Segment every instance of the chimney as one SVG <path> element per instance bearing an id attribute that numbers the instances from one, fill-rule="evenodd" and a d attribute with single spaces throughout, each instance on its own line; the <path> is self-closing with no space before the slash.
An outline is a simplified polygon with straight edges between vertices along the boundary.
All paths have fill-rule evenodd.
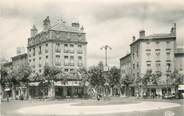
<path id="1" fill-rule="evenodd" d="M 35 25 L 33 25 L 33 27 L 31 29 L 31 37 L 34 37 L 37 33 L 38 30 L 37 29 Z"/>
<path id="2" fill-rule="evenodd" d="M 44 21 L 43 19 L 43 27 L 44 29 L 42 30 L 47 31 L 48 31 L 50 27 L 50 20 L 48 15 Z"/>
<path id="3" fill-rule="evenodd" d="M 174 23 L 173 27 L 171 29 L 170 33 L 176 35 L 176 23 Z"/>
<path id="4" fill-rule="evenodd" d="M 135 36 L 131 37 L 133 38 L 133 43 L 136 39 L 136 37 Z"/>
<path id="5" fill-rule="evenodd" d="M 79 28 L 80 26 L 80 24 L 75 22 L 73 24 L 72 22 L 72 27 Z"/>
<path id="6" fill-rule="evenodd" d="M 145 36 L 145 30 L 141 30 L 139 33 L 139 38 L 144 38 Z"/>
<path id="7" fill-rule="evenodd" d="M 84 31 L 84 27 L 83 26 L 79 29 L 83 32 Z"/>

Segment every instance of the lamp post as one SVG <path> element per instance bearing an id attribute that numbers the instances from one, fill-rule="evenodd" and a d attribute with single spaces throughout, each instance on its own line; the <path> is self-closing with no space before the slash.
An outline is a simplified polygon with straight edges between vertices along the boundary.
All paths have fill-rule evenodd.
<path id="1" fill-rule="evenodd" d="M 113 49 L 108 45 L 106 45 L 100 48 L 102 51 L 104 48 L 105 52 L 105 66 L 107 69 L 108 64 L 107 63 L 107 52 L 108 48 L 109 50 Z"/>

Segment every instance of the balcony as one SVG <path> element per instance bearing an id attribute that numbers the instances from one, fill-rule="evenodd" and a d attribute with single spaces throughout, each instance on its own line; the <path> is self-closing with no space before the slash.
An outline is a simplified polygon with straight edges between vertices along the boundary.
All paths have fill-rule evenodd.
<path id="1" fill-rule="evenodd" d="M 48 50 L 46 48 L 45 53 L 48 53 Z"/>
<path id="2" fill-rule="evenodd" d="M 64 53 L 69 53 L 69 50 L 68 49 L 64 49 Z"/>
<path id="3" fill-rule="evenodd" d="M 69 66 L 70 64 L 65 62 L 64 64 L 65 66 Z"/>
<path id="4" fill-rule="evenodd" d="M 84 52 L 82 50 L 78 50 L 77 52 L 78 54 L 82 54 Z"/>
<path id="5" fill-rule="evenodd" d="M 74 63 L 70 63 L 70 66 L 74 66 L 75 64 Z"/>
<path id="6" fill-rule="evenodd" d="M 60 49 L 56 49 L 56 53 L 61 53 L 61 50 Z"/>
<path id="7" fill-rule="evenodd" d="M 57 66 L 61 66 L 61 63 L 60 62 L 56 62 L 55 65 Z"/>
<path id="8" fill-rule="evenodd" d="M 69 53 L 74 53 L 74 50 L 69 50 Z"/>

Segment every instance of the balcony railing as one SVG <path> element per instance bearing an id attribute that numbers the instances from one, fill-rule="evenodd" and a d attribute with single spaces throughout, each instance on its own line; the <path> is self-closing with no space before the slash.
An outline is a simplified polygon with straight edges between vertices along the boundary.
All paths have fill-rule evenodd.
<path id="1" fill-rule="evenodd" d="M 61 63 L 60 62 L 56 62 L 55 65 L 57 66 L 61 66 Z"/>
<path id="2" fill-rule="evenodd" d="M 60 49 L 56 49 L 56 53 L 60 53 L 62 51 Z"/>
<path id="3" fill-rule="evenodd" d="M 74 53 L 74 50 L 69 50 L 69 53 Z"/>
<path id="4" fill-rule="evenodd" d="M 82 54 L 84 52 L 82 50 L 78 50 L 77 52 L 78 54 Z"/>
<path id="5" fill-rule="evenodd" d="M 64 63 L 65 66 L 69 66 L 69 63 Z"/>
<path id="6" fill-rule="evenodd" d="M 69 53 L 69 50 L 68 49 L 64 49 L 64 53 Z"/>

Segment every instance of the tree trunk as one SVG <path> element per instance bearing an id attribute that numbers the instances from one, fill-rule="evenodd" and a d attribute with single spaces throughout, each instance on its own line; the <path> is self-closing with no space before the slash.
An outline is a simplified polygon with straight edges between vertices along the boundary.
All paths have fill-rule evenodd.
<path id="1" fill-rule="evenodd" d="M 29 85 L 29 84 L 28 81 L 26 86 L 28 87 L 26 87 L 27 91 L 27 99 L 30 99 L 30 93 L 29 88 L 30 90 Z"/>
<path id="2" fill-rule="evenodd" d="M 112 96 L 113 92 L 113 88 L 111 86 L 110 88 L 110 96 Z"/>
<path id="3" fill-rule="evenodd" d="M 12 99 L 14 99 L 15 101 L 16 97 L 15 92 L 15 87 L 16 86 L 12 85 L 12 90 L 11 88 L 12 94 Z"/>
<path id="4" fill-rule="evenodd" d="M 48 97 L 50 98 L 54 98 L 55 96 L 55 89 L 53 80 L 50 84 L 50 86 L 48 92 Z"/>

